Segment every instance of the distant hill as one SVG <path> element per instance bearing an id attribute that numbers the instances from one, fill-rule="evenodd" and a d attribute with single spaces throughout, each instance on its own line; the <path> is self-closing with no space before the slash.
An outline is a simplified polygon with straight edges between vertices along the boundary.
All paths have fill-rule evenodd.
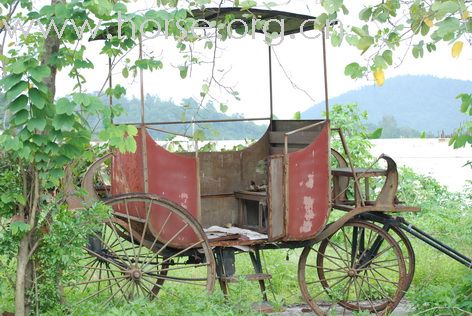
<path id="1" fill-rule="evenodd" d="M 386 80 L 384 86 L 380 87 L 373 86 L 367 86 L 351 91 L 330 99 L 331 104 L 357 103 L 360 109 L 368 112 L 370 124 L 382 127 L 381 123 L 386 118 L 394 118 L 398 126 L 412 129 L 430 134 L 437 135 L 443 131 L 448 135 L 468 118 L 460 112 L 460 101 L 455 99 L 458 94 L 466 92 L 472 92 L 472 81 L 467 81 L 439 78 L 431 76 L 400 76 Z M 323 104 L 318 104 L 302 113 L 302 118 L 320 118 L 324 109 Z"/>
<path id="2" fill-rule="evenodd" d="M 145 122 L 177 122 L 194 120 L 211 120 L 238 119 L 243 118 L 243 114 L 238 114 L 228 115 L 217 110 L 211 101 L 202 107 L 193 99 L 189 99 L 183 100 L 180 106 L 171 101 L 162 100 L 157 96 L 147 95 L 145 98 Z M 252 122 L 243 122 L 229 122 L 196 124 L 195 129 L 203 130 L 205 139 L 222 140 L 258 139 L 267 131 L 267 126 L 258 125 Z M 135 123 L 140 122 L 140 111 L 139 107 L 140 101 L 137 99 L 124 98 L 116 101 L 123 107 L 125 111 L 115 122 L 120 123 Z M 181 134 L 192 135 L 192 128 L 191 124 L 176 124 L 174 125 L 155 125 L 154 127 L 168 131 L 176 132 Z M 169 137 L 169 134 L 152 132 L 153 136 L 162 139 Z"/>

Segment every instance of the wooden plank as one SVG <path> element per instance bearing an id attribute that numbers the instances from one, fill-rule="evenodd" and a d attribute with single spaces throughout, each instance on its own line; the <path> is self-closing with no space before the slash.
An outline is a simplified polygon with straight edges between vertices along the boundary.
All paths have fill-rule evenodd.
<path id="1" fill-rule="evenodd" d="M 355 174 L 356 172 L 357 177 L 371 177 L 386 176 L 387 172 L 387 170 L 381 169 L 374 169 L 358 168 L 354 168 Z M 346 168 L 333 168 L 331 172 L 333 176 L 342 176 L 353 177 L 353 174 L 351 168 L 344 167 Z"/>
<path id="2" fill-rule="evenodd" d="M 277 155 L 284 154 L 284 147 L 271 147 L 270 152 L 271 150 L 271 155 Z M 290 153 L 303 149 L 302 147 L 298 148 L 293 147 L 289 147 L 288 150 L 289 154 Z"/>
<path id="3" fill-rule="evenodd" d="M 273 126 L 272 130 L 277 131 L 292 131 L 303 127 L 312 124 L 323 121 L 324 120 L 277 120 L 272 122 Z M 308 131 L 321 131 L 323 128 L 325 124 L 321 124 L 319 125 L 314 127 L 307 130 Z"/>
<path id="4" fill-rule="evenodd" d="M 307 145 L 311 143 L 319 134 L 319 132 L 305 131 L 303 131 L 298 133 L 291 135 L 288 136 L 288 142 L 289 146 L 295 144 Z M 287 132 L 281 131 L 273 131 L 275 132 L 270 132 L 270 143 L 273 144 L 284 144 L 285 140 L 285 133 Z"/>
<path id="5" fill-rule="evenodd" d="M 271 157 L 269 163 L 268 198 L 268 226 L 269 240 L 271 241 L 283 238 L 285 233 L 284 216 L 285 205 L 284 182 L 284 165 L 283 156 L 276 157 Z"/>
<path id="6" fill-rule="evenodd" d="M 262 192 L 242 191 L 238 191 L 234 193 L 234 194 L 236 198 L 241 199 L 257 201 L 265 201 L 267 196 L 267 194 L 266 192 Z"/>
<path id="7" fill-rule="evenodd" d="M 238 222 L 238 205 L 237 200 L 232 196 L 227 197 L 202 197 L 201 201 L 202 205 L 202 212 L 201 223 L 203 227 L 218 226 L 224 226 L 228 224 L 232 224 Z"/>

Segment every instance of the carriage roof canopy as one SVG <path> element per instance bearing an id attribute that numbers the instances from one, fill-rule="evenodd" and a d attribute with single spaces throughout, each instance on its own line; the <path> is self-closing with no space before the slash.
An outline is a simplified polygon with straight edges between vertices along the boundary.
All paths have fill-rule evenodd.
<path id="1" fill-rule="evenodd" d="M 315 26 L 314 23 L 316 18 L 312 16 L 274 10 L 252 9 L 246 10 L 236 7 L 225 7 L 221 8 L 207 8 L 203 10 L 193 10 L 192 15 L 197 19 L 203 19 L 209 21 L 224 20 L 225 17 L 231 15 L 233 20 L 238 19 L 244 21 L 248 26 L 252 24 L 253 19 L 258 19 L 263 22 L 267 22 L 271 20 L 283 21 L 284 27 L 284 34 L 287 35 L 298 33 L 300 33 L 300 27 L 303 27 L 303 31 L 307 31 L 314 30 Z M 280 33 L 281 29 L 279 23 L 267 23 L 267 33 Z M 232 24 L 233 29 L 239 28 L 242 24 L 236 22 Z M 262 29 L 256 30 L 257 33 L 263 33 Z M 206 26 L 201 23 L 200 26 Z"/>
<path id="2" fill-rule="evenodd" d="M 266 22 L 270 20 L 283 21 L 285 35 L 300 33 L 300 27 L 303 27 L 303 31 L 307 31 L 314 30 L 316 17 L 312 16 L 281 11 L 274 10 L 254 9 L 247 10 L 237 7 L 223 7 L 221 8 L 209 8 L 192 10 L 191 14 L 196 20 L 201 19 L 212 21 L 223 20 L 230 15 L 235 19 L 243 20 L 249 27 L 252 23 L 253 19 L 258 19 L 263 22 Z M 116 35 L 117 31 L 117 26 L 113 25 L 104 30 L 98 32 L 96 36 L 92 40 L 106 40 L 108 34 Z M 271 23 L 267 23 L 267 33 L 281 33 L 280 24 L 275 22 Z M 233 22 L 232 25 L 233 29 L 236 29 L 242 25 L 242 23 Z M 199 26 L 202 27 L 208 26 L 202 20 Z M 257 33 L 265 33 L 262 29 L 256 30 Z"/>

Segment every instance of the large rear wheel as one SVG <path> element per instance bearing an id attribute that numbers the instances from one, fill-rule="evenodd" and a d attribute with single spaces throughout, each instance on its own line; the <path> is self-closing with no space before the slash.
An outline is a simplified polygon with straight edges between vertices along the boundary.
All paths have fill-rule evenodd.
<path id="1" fill-rule="evenodd" d="M 106 305 L 112 302 L 128 302 L 140 297 L 155 299 L 160 291 L 178 299 L 180 290 L 213 291 L 215 279 L 215 266 L 213 254 L 205 234 L 197 221 L 181 207 L 156 195 L 144 194 L 126 194 L 110 198 L 106 202 L 113 210 L 113 217 L 103 223 L 102 228 L 89 237 L 89 243 L 84 249 L 84 256 L 77 264 L 77 268 L 80 272 L 78 277 L 68 284 L 68 296 L 72 298 L 71 304 L 78 305 L 87 301 L 92 301 Z"/>
<path id="2" fill-rule="evenodd" d="M 342 313 L 347 310 L 372 312 L 378 314 L 382 314 L 392 310 L 397 306 L 404 294 L 404 287 L 406 283 L 406 271 L 405 262 L 400 247 L 392 237 L 376 225 L 363 221 L 350 221 L 340 228 L 331 236 L 323 240 L 317 245 L 305 248 L 300 256 L 298 274 L 301 291 L 305 299 L 312 309 L 319 315 L 334 313 Z"/>

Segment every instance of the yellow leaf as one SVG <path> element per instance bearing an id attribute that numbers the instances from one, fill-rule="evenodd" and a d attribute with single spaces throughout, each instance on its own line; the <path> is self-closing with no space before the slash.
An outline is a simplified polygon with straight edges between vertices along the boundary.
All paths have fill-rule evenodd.
<path id="1" fill-rule="evenodd" d="M 428 17 L 424 19 L 424 22 L 427 26 L 431 28 L 433 25 L 433 21 L 429 18 Z"/>
<path id="2" fill-rule="evenodd" d="M 382 69 L 378 69 L 374 71 L 374 79 L 377 86 L 383 86 L 385 80 L 385 76 L 383 71 Z"/>
<path id="3" fill-rule="evenodd" d="M 456 41 L 452 47 L 452 57 L 454 58 L 458 58 L 460 56 L 463 46 L 463 42 L 461 41 Z"/>
<path id="4" fill-rule="evenodd" d="M 466 10 L 461 13 L 461 17 L 463 20 L 467 20 L 470 16 L 470 14 L 468 10 Z"/>

